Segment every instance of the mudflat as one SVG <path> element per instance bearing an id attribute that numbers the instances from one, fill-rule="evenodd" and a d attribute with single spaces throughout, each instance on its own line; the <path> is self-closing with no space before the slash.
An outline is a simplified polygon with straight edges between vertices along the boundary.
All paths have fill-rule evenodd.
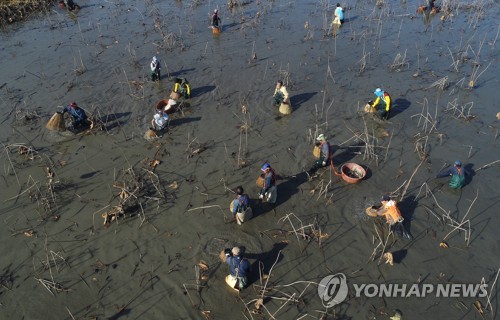
<path id="1" fill-rule="evenodd" d="M 500 155 L 498 143 L 498 23 L 498 5 L 494 2 L 443 1 L 439 14 L 417 14 L 417 2 L 357 1 L 347 3 L 342 27 L 330 26 L 336 3 L 325 1 L 239 1 L 230 9 L 224 1 L 105 1 L 80 1 L 81 10 L 71 13 L 54 6 L 50 12 L 11 26 L 1 34 L 0 111 L 2 148 L 0 190 L 1 239 L 0 319 L 303 319 L 324 317 L 328 319 L 389 319 L 398 309 L 405 319 L 470 319 L 495 318 L 498 307 L 499 233 L 497 218 Z M 488 297 L 380 297 L 356 296 L 352 284 L 475 284 L 488 283 Z M 171 118 L 169 129 L 155 139 L 144 139 L 159 101 L 169 98 L 176 76 L 189 79 L 192 95 Z M 249 287 L 237 293 L 224 283 L 230 269 L 218 259 L 221 249 L 241 245 L 252 266 Z M 384 193 L 397 199 L 413 241 L 390 234 L 384 221 L 365 215 L 366 208 L 377 203 Z M 94 121 L 93 129 L 78 133 L 48 131 L 45 126 L 53 114 L 74 100 Z M 327 309 L 317 290 L 322 278 L 340 273 L 346 276 L 349 292 L 345 300 Z M 323 132 L 333 147 L 333 168 L 320 169 L 319 176 L 309 182 L 306 170 L 312 165 L 314 138 Z M 261 203 L 255 182 L 265 161 L 269 161 L 279 176 L 277 204 Z M 254 218 L 238 226 L 227 209 L 238 184 L 250 194 Z M 378 86 L 391 95 L 393 105 L 388 121 L 379 120 L 363 111 Z M 460 159 L 468 175 L 462 190 L 450 190 L 447 178 L 435 179 L 436 173 Z M 367 172 L 363 180 L 351 185 L 335 174 L 343 163 L 359 163 Z M 277 79 L 286 85 L 294 112 L 285 116 L 272 103 Z M 162 62 L 161 81 L 151 82 L 149 65 L 154 55 Z M 209 27 L 210 14 L 218 7 L 223 31 L 215 36 Z M 384 264 L 384 253 L 392 253 L 394 265 Z"/>

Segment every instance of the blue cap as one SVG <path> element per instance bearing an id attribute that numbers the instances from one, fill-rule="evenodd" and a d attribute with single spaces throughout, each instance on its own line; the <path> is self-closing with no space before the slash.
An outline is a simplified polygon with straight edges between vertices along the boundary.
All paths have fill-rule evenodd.
<path id="1" fill-rule="evenodd" d="M 261 168 L 262 171 L 265 171 L 271 167 L 269 163 L 266 162 Z"/>
<path id="2" fill-rule="evenodd" d="M 454 162 L 454 165 L 457 166 L 461 167 L 462 165 L 461 161 L 458 161 L 458 160 Z"/>
<path id="3" fill-rule="evenodd" d="M 383 90 L 381 88 L 377 88 L 374 92 L 374 94 L 380 97 L 383 96 Z"/>

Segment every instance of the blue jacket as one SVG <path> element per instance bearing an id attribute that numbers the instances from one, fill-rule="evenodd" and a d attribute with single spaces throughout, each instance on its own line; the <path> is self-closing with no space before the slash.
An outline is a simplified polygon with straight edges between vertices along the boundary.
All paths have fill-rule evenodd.
<path id="1" fill-rule="evenodd" d="M 460 175 L 464 175 L 464 171 L 462 167 L 460 171 L 456 166 L 454 166 L 450 168 L 441 172 L 436 176 L 439 178 L 445 177 L 447 176 Z"/>
<path id="2" fill-rule="evenodd" d="M 323 142 L 321 148 L 321 160 L 326 162 L 329 163 L 331 156 L 331 148 L 329 143 L 327 142 Z"/>
<path id="3" fill-rule="evenodd" d="M 233 277 L 247 277 L 250 271 L 250 264 L 248 260 L 243 258 L 240 256 L 226 256 L 226 261 L 229 265 L 230 266 L 231 274 Z"/>
<path id="4" fill-rule="evenodd" d="M 244 194 L 240 196 L 239 195 L 237 199 L 233 200 L 233 209 L 232 213 L 235 214 L 238 212 L 244 212 L 247 208 L 249 204 L 249 196 L 246 194 Z"/>
<path id="5" fill-rule="evenodd" d="M 265 182 L 264 186 L 261 190 L 259 194 L 264 195 L 271 187 L 275 185 L 276 181 L 276 178 L 274 170 L 271 168 L 264 176 Z"/>
<path id="6" fill-rule="evenodd" d="M 69 105 L 65 107 L 65 111 L 67 111 L 73 118 L 74 124 L 79 124 L 83 121 L 87 119 L 87 116 L 84 110 L 78 107 L 74 108 L 73 108 Z"/>
<path id="7" fill-rule="evenodd" d="M 450 187 L 456 189 L 461 189 L 465 184 L 465 172 L 463 168 L 454 166 L 440 173 L 436 176 L 439 178 L 448 176 L 452 176 L 451 177 L 449 184 Z"/>

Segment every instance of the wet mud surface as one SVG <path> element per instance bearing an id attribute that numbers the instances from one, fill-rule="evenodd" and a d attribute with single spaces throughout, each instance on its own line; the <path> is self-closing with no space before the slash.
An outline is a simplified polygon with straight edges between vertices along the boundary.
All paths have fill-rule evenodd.
<path id="1" fill-rule="evenodd" d="M 353 291 L 345 302 L 325 311 L 317 292 L 317 283 L 328 274 L 344 273 L 349 283 L 481 283 L 492 284 L 500 265 L 498 232 L 499 178 L 498 111 L 498 4 L 487 1 L 464 4 L 452 0 L 449 12 L 424 19 L 412 1 L 378 5 L 373 1 L 351 1 L 345 11 L 346 21 L 335 37 L 326 35 L 336 2 L 250 1 L 229 11 L 223 1 L 127 2 L 88 1 L 79 2 L 82 8 L 76 15 L 54 8 L 51 13 L 19 25 L 1 35 L 0 112 L 2 148 L 1 206 L 2 242 L 0 314 L 11 319 L 205 319 L 318 318 L 326 311 L 330 319 L 387 319 L 399 308 L 406 319 L 480 319 L 472 298 L 355 298 Z M 348 184 L 328 169 L 319 170 L 319 176 L 310 182 L 305 173 L 312 163 L 313 137 L 323 132 L 334 147 L 333 160 L 337 171 L 343 163 L 356 162 L 367 170 L 365 179 L 357 184 Z M 158 140 L 144 140 L 158 101 L 169 97 L 174 77 L 186 77 L 192 85 L 192 96 L 172 118 L 169 129 Z M 236 295 L 223 281 L 229 269 L 217 258 L 221 249 L 235 245 L 243 246 L 253 268 L 250 287 Z M 383 193 L 400 198 L 400 208 L 413 241 L 387 235 L 387 226 L 364 213 L 366 208 L 376 203 Z M 44 126 L 55 111 L 75 100 L 98 124 L 92 131 L 78 134 L 48 131 Z M 266 159 L 279 174 L 277 204 L 260 203 L 255 182 Z M 232 222 L 228 207 L 237 185 L 242 185 L 251 197 L 254 218 L 240 226 Z M 390 93 L 394 104 L 388 121 L 377 120 L 362 111 L 378 86 Z M 463 190 L 449 190 L 447 179 L 434 179 L 438 171 L 460 159 L 469 174 Z M 294 111 L 283 117 L 272 104 L 275 82 L 284 79 Z M 215 38 L 208 27 L 209 13 L 218 6 L 224 30 Z M 161 82 L 150 82 L 149 62 L 154 54 L 163 62 Z M 387 239 L 386 250 L 394 253 L 394 267 L 382 260 L 378 237 Z M 264 308 L 249 313 L 267 281 Z M 111 212 L 118 218 L 106 227 L 101 214 Z M 491 289 L 493 310 L 498 309 L 498 285 Z M 465 231 L 452 231 L 458 223 Z M 263 274 L 271 276 L 259 279 L 259 265 Z"/>

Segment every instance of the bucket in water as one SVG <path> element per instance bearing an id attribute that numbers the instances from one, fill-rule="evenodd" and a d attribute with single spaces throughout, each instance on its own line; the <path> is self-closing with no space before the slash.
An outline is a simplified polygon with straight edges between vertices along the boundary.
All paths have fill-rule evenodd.
<path id="1" fill-rule="evenodd" d="M 239 291 L 238 286 L 237 288 L 238 280 L 237 278 L 232 276 L 233 275 L 227 275 L 225 279 L 225 280 L 229 287 L 236 291 Z"/>
<path id="2" fill-rule="evenodd" d="M 215 35 L 217 35 L 221 33 L 221 31 L 219 27 L 212 27 L 212 33 Z"/>
<path id="3" fill-rule="evenodd" d="M 176 105 L 174 100 L 172 99 L 165 99 L 160 101 L 159 101 L 156 106 L 156 110 L 164 110 L 165 113 L 170 114 L 174 113 L 176 110 L 177 105 Z"/>
<path id="4" fill-rule="evenodd" d="M 365 177 L 366 173 L 365 169 L 361 166 L 355 163 L 347 163 L 341 166 L 341 173 L 342 177 L 346 182 L 351 183 L 356 183 L 363 179 Z"/>
<path id="5" fill-rule="evenodd" d="M 319 159 L 321 152 L 321 148 L 318 146 L 314 146 L 313 153 L 313 155 L 315 159 Z"/>
<path id="6" fill-rule="evenodd" d="M 373 108 L 370 104 L 366 104 L 364 108 L 364 111 L 367 113 L 371 113 L 375 112 L 375 108 Z"/>
<path id="7" fill-rule="evenodd" d="M 264 176 L 262 173 L 261 176 L 260 174 L 256 181 L 256 185 L 260 188 L 263 188 L 264 186 L 265 181 Z"/>
<path id="8" fill-rule="evenodd" d="M 170 97 L 170 99 L 176 100 L 180 99 L 181 96 L 180 93 L 176 92 L 171 92 Z"/>
<path id="9" fill-rule="evenodd" d="M 46 125 L 46 128 L 53 131 L 65 131 L 66 129 L 66 127 L 64 121 L 64 117 L 62 113 L 58 112 L 56 112 L 49 120 Z"/>
<path id="10" fill-rule="evenodd" d="M 279 111 L 281 114 L 288 115 L 292 113 L 292 108 L 290 103 L 288 102 L 284 102 L 280 104 Z"/>

